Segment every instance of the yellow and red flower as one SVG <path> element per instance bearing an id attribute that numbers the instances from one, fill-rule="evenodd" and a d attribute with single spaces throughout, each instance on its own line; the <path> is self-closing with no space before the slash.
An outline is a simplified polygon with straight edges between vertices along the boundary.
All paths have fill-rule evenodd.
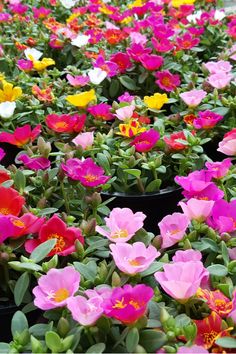
<path id="1" fill-rule="evenodd" d="M 233 309 L 233 305 L 232 301 L 227 298 L 220 290 L 212 291 L 210 291 L 206 289 L 199 289 L 196 296 L 207 301 L 206 302 L 210 309 L 215 312 L 220 316 L 223 317 L 227 317 L 229 314 Z"/>

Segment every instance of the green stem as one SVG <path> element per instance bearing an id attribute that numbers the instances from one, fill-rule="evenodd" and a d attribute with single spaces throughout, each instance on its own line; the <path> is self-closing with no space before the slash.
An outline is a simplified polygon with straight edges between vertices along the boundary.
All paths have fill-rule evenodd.
<path id="1" fill-rule="evenodd" d="M 65 202 L 65 206 L 66 212 L 69 216 L 70 213 L 70 208 L 69 203 L 66 192 L 64 187 L 64 183 L 62 181 L 61 183 L 61 189 L 63 197 Z"/>

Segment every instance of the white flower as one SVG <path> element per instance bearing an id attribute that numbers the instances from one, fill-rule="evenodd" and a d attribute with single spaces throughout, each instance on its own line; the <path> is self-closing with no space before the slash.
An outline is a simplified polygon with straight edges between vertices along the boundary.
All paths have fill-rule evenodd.
<path id="1" fill-rule="evenodd" d="M 202 14 L 202 11 L 198 11 L 194 14 L 190 15 L 187 16 L 187 20 L 190 22 L 196 23 L 196 21 L 200 19 Z"/>
<path id="2" fill-rule="evenodd" d="M 75 6 L 75 5 L 77 1 L 78 0 L 60 0 L 60 1 L 62 5 L 63 6 L 67 9 L 69 9 Z"/>
<path id="3" fill-rule="evenodd" d="M 91 83 L 92 83 L 96 85 L 100 84 L 107 76 L 107 72 L 103 70 L 100 68 L 95 68 L 91 70 L 88 73 L 89 78 Z"/>
<path id="4" fill-rule="evenodd" d="M 215 20 L 219 20 L 219 21 L 223 19 L 223 17 L 224 19 L 226 15 L 224 11 L 224 10 L 215 10 L 214 17 Z"/>
<path id="5" fill-rule="evenodd" d="M 24 53 L 26 57 L 28 60 L 32 60 L 33 59 L 35 61 L 39 60 L 39 59 L 43 54 L 43 53 L 34 48 L 28 48 L 26 49 L 25 49 Z"/>
<path id="6" fill-rule="evenodd" d="M 15 102 L 11 102 L 7 101 L 6 102 L 0 103 L 0 116 L 3 118 L 10 118 L 14 113 L 14 111 L 16 107 L 16 103 Z"/>
<path id="7" fill-rule="evenodd" d="M 71 41 L 71 44 L 80 48 L 81 47 L 87 45 L 89 41 L 90 37 L 90 34 L 89 36 L 85 35 L 79 35 Z"/>

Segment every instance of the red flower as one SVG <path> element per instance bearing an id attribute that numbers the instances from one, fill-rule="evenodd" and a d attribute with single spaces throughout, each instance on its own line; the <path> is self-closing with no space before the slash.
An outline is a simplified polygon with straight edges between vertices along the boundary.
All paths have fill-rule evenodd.
<path id="1" fill-rule="evenodd" d="M 72 227 L 68 227 L 57 215 L 55 215 L 47 221 L 40 229 L 38 238 L 36 239 L 27 240 L 25 244 L 25 248 L 27 252 L 31 253 L 37 246 L 46 241 L 50 239 L 57 239 L 57 243 L 53 249 L 47 256 L 52 256 L 56 254 L 63 256 L 66 256 L 74 252 L 75 252 L 75 241 L 78 240 L 83 244 L 84 243 L 84 239 L 81 232 L 79 228 Z"/>
<path id="2" fill-rule="evenodd" d="M 9 133 L 5 132 L 0 133 L 0 142 L 4 142 L 21 147 L 30 142 L 32 142 L 37 138 L 41 131 L 41 125 L 37 125 L 32 131 L 30 125 L 28 125 L 28 124 L 21 127 L 16 128 L 14 132 L 13 133 Z"/>
<path id="3" fill-rule="evenodd" d="M 206 302 L 210 309 L 215 312 L 220 316 L 223 317 L 227 317 L 229 314 L 233 309 L 233 303 L 222 293 L 218 290 L 214 291 L 210 291 L 206 289 L 199 289 L 197 293 L 197 296 L 202 299 L 206 300 Z"/>
<path id="4" fill-rule="evenodd" d="M 24 206 L 25 201 L 24 197 L 21 196 L 16 190 L 12 188 L 8 188 L 1 186 L 0 187 L 0 197 L 1 195 L 0 202 L 0 214 L 7 215 L 11 214 L 12 215 L 18 216 L 20 214 L 23 204 Z"/>
<path id="5" fill-rule="evenodd" d="M 0 184 L 1 184 L 6 181 L 11 179 L 11 178 L 7 172 L 3 170 L 0 170 Z"/>
<path id="6" fill-rule="evenodd" d="M 86 119 L 86 115 L 82 115 L 80 116 L 77 114 L 72 115 L 66 114 L 60 114 L 62 115 L 54 114 L 50 114 L 46 116 L 46 124 L 49 128 L 58 133 L 62 133 L 65 132 L 70 133 L 74 131 L 77 132 L 81 131 L 84 125 Z"/>
<path id="7" fill-rule="evenodd" d="M 129 35 L 125 33 L 118 29 L 108 29 L 104 34 L 105 39 L 107 40 L 109 44 L 113 44 L 111 45 L 117 44 L 123 40 Z"/>
<path id="8" fill-rule="evenodd" d="M 164 136 L 164 138 L 163 138 L 165 142 L 168 146 L 170 148 L 173 150 L 182 150 L 188 147 L 189 146 L 185 144 L 177 141 L 179 139 L 187 141 L 186 137 L 185 136 L 184 132 L 181 131 L 181 132 L 174 133 L 169 136 L 170 137 Z"/>

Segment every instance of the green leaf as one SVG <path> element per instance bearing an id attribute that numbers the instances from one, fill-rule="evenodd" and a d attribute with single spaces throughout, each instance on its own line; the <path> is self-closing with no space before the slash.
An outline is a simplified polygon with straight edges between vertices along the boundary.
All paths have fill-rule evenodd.
<path id="1" fill-rule="evenodd" d="M 10 352 L 10 345 L 6 343 L 0 342 L 0 353 L 2 353 L 6 354 Z"/>
<path id="2" fill-rule="evenodd" d="M 26 272 L 19 277 L 15 285 L 14 292 L 14 299 L 17 306 L 19 306 L 22 302 L 24 296 L 28 288 L 29 284 L 29 274 Z"/>
<path id="3" fill-rule="evenodd" d="M 126 346 L 127 350 L 129 353 L 133 353 L 135 350 L 139 342 L 139 333 L 138 329 L 134 327 L 135 328 L 131 328 L 126 337 Z"/>
<path id="4" fill-rule="evenodd" d="M 103 240 L 105 239 L 101 239 L 97 241 L 92 243 L 92 245 L 91 245 L 86 249 L 85 254 L 86 255 L 94 251 L 95 250 L 99 250 L 97 249 L 103 248 L 103 247 L 108 245 L 108 241 L 107 239 Z"/>
<path id="5" fill-rule="evenodd" d="M 43 209 L 38 212 L 38 216 L 44 216 L 49 214 L 53 214 L 57 212 L 59 210 L 56 208 L 47 208 Z"/>
<path id="6" fill-rule="evenodd" d="M 31 253 L 30 258 L 32 260 L 36 263 L 37 263 L 44 259 L 50 252 L 55 246 L 57 242 L 57 239 L 51 239 L 44 242 L 35 248 L 33 252 Z"/>
<path id="7" fill-rule="evenodd" d="M 85 279 L 89 280 L 94 281 L 95 278 L 97 274 L 97 267 L 96 262 L 92 261 L 91 261 L 86 264 L 85 264 L 78 262 L 74 262 L 73 264 L 75 267 L 81 274 Z"/>
<path id="8" fill-rule="evenodd" d="M 21 170 L 17 170 L 17 171 L 14 176 L 14 184 L 16 188 L 21 192 L 19 193 L 23 193 L 24 190 L 26 185 L 26 178 L 22 171 Z"/>
<path id="9" fill-rule="evenodd" d="M 45 339 L 47 347 L 54 353 L 61 352 L 61 350 L 63 350 L 62 346 L 62 342 L 61 339 L 58 334 L 52 331 L 50 331 L 45 334 Z"/>
<path id="10" fill-rule="evenodd" d="M 162 181 L 160 180 L 162 179 L 156 179 L 149 183 L 145 189 L 146 192 L 148 193 L 158 191 L 160 190 L 160 186 Z"/>
<path id="11" fill-rule="evenodd" d="M 213 109 L 212 110 L 212 111 L 218 114 L 223 116 L 227 114 L 229 112 L 229 108 L 225 107 L 218 107 Z"/>
<path id="12" fill-rule="evenodd" d="M 101 167 L 106 171 L 104 172 L 108 174 L 110 169 L 110 165 L 108 159 L 104 154 L 100 153 L 99 154 L 98 152 L 97 157 L 96 159 L 100 167 L 101 165 Z"/>
<path id="13" fill-rule="evenodd" d="M 157 351 L 159 349 L 167 342 L 167 338 L 165 334 L 165 333 L 159 331 L 151 330 L 143 330 L 140 335 L 140 339 L 139 344 L 145 348 L 148 353 L 153 353 Z"/>
<path id="14" fill-rule="evenodd" d="M 41 271 L 42 269 L 43 268 L 39 265 L 32 262 L 22 262 L 22 263 L 18 261 L 10 261 L 12 262 L 8 262 L 8 266 L 9 264 L 11 268 L 18 271 L 23 271 L 27 270 L 36 271 Z"/>
<path id="15" fill-rule="evenodd" d="M 125 172 L 136 177 L 136 178 L 140 178 L 141 174 L 141 171 L 137 169 L 124 169 L 124 173 Z"/>
<path id="16" fill-rule="evenodd" d="M 119 79 L 122 85 L 126 88 L 132 91 L 133 90 L 135 90 L 139 88 L 136 85 L 135 81 L 128 76 L 124 75 L 126 76 L 123 76 L 119 77 Z"/>
<path id="17" fill-rule="evenodd" d="M 190 324 L 191 323 L 191 319 L 185 314 L 181 314 L 175 317 L 176 327 L 182 327 L 182 328 Z"/>
<path id="18" fill-rule="evenodd" d="M 229 260 L 229 256 L 227 247 L 224 241 L 222 241 L 221 244 L 221 249 L 222 257 L 224 261 L 225 266 L 228 266 Z"/>
<path id="19" fill-rule="evenodd" d="M 222 265 L 218 264 L 213 264 L 215 265 L 212 265 L 208 267 L 207 268 L 207 269 L 211 275 L 216 276 L 223 277 L 227 275 L 228 273 L 228 271 L 226 267 Z"/>
<path id="20" fill-rule="evenodd" d="M 109 89 L 109 94 L 112 98 L 116 97 L 119 91 L 120 85 L 119 81 L 115 79 L 112 79 Z"/>
<path id="21" fill-rule="evenodd" d="M 140 273 L 141 277 L 143 277 L 153 274 L 157 271 L 161 269 L 165 263 L 161 262 L 153 262 L 148 269 Z"/>
<path id="22" fill-rule="evenodd" d="M 103 353 L 106 347 L 104 343 L 98 343 L 94 345 L 89 348 L 86 352 L 86 353 L 90 353 L 97 354 Z"/>
<path id="23" fill-rule="evenodd" d="M 28 322 L 26 317 L 23 312 L 19 311 L 17 311 L 13 316 L 12 320 L 11 327 L 12 336 L 14 337 L 16 334 L 16 333 L 21 334 L 23 331 L 28 329 Z"/>
<path id="24" fill-rule="evenodd" d="M 218 339 L 217 339 L 215 343 L 221 347 L 226 348 L 230 348 L 235 349 L 236 347 L 236 339 L 231 337 L 222 337 Z"/>
<path id="25" fill-rule="evenodd" d="M 50 324 L 36 324 L 29 328 L 29 333 L 36 337 L 44 337 L 45 333 L 52 330 L 53 326 L 53 322 L 48 323 Z"/>

